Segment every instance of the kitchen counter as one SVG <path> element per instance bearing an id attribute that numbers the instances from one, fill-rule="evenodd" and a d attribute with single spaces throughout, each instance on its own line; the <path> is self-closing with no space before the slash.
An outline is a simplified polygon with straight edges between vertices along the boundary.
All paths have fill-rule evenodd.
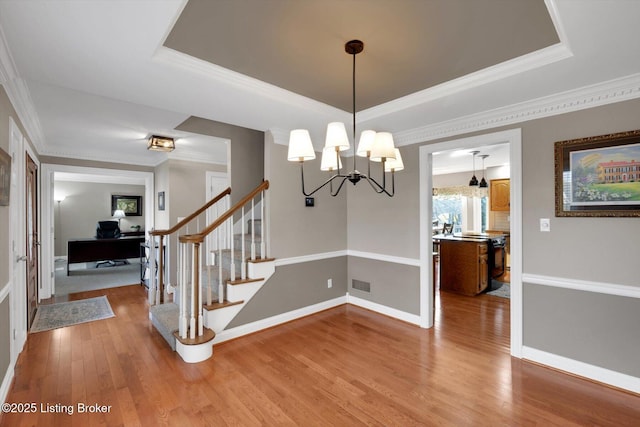
<path id="1" fill-rule="evenodd" d="M 485 242 L 490 239 L 497 238 L 506 238 L 507 234 L 495 232 L 490 233 L 473 233 L 475 234 L 456 233 L 452 235 L 438 234 L 433 236 L 433 239 L 438 241 L 442 240 L 459 241 Z"/>

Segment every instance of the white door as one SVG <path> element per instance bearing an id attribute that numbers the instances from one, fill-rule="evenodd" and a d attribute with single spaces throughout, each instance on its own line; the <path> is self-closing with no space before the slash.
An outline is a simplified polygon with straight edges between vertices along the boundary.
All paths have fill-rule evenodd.
<path id="1" fill-rule="evenodd" d="M 215 197 L 230 186 L 227 173 L 217 172 L 206 172 L 207 201 Z M 219 248 L 224 249 L 229 247 L 227 233 L 220 233 L 219 230 L 216 230 L 207 237 L 207 253 Z M 209 208 L 206 213 L 206 221 L 209 225 L 229 208 L 229 200 L 227 196 L 224 200 Z M 208 256 L 207 258 L 207 264 L 211 263 Z"/>
<path id="2" fill-rule="evenodd" d="M 25 343 L 27 334 L 26 260 L 25 197 L 25 156 L 23 135 L 14 121 L 10 118 L 10 153 L 12 158 L 10 198 L 10 237 L 11 241 L 10 256 L 10 268 L 11 298 L 10 302 L 11 310 L 11 360 L 15 362 Z"/>

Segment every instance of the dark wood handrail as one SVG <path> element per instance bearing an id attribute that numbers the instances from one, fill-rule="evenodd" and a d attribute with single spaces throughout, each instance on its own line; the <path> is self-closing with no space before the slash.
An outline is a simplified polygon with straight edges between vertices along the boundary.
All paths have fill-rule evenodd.
<path id="1" fill-rule="evenodd" d="M 208 208 L 219 201 L 225 196 L 231 194 L 231 188 L 229 187 L 219 194 L 193 213 L 185 218 L 169 229 L 163 230 L 153 230 L 148 233 L 152 236 L 160 236 L 169 235 L 174 233 L 203 212 Z"/>
<path id="2" fill-rule="evenodd" d="M 202 243 L 207 235 L 224 223 L 225 221 L 255 197 L 260 192 L 269 188 L 269 180 L 263 180 L 263 182 L 257 187 L 223 214 L 211 224 L 197 234 L 183 235 L 178 238 L 181 243 Z"/>

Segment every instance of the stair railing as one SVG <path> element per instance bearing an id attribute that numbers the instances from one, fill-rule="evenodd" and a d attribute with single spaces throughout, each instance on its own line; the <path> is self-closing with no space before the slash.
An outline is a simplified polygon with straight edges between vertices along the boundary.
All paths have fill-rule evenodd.
<path id="1" fill-rule="evenodd" d="M 209 210 L 215 209 L 214 215 L 220 213 L 218 208 L 221 204 L 225 207 L 229 205 L 228 200 L 232 188 L 227 188 L 220 193 L 191 214 L 181 220 L 171 228 L 164 230 L 151 230 L 149 233 L 148 252 L 148 275 L 149 305 L 162 304 L 166 298 L 166 282 L 171 272 L 167 265 L 168 247 L 170 247 L 170 239 L 172 235 L 177 234 L 182 230 L 188 235 L 191 227 L 196 230 L 200 230 L 201 215 Z M 183 272 L 189 272 L 183 269 L 182 265 L 178 261 L 176 272 L 178 279 Z M 177 259 L 180 259 L 180 251 L 182 248 L 178 245 Z M 157 271 L 155 267 L 157 264 Z"/>
<path id="2" fill-rule="evenodd" d="M 199 233 L 179 235 L 179 243 L 181 247 L 179 264 L 182 268 L 183 273 L 179 278 L 180 308 L 179 321 L 179 337 L 184 340 L 193 340 L 203 335 L 203 278 L 200 272 L 203 265 L 208 262 L 218 267 L 218 303 L 222 304 L 225 300 L 224 290 L 222 256 L 223 246 L 218 244 L 217 254 L 207 257 L 203 255 L 202 244 L 213 231 L 218 230 L 218 240 L 223 233 L 227 234 L 228 248 L 231 252 L 229 267 L 231 281 L 236 280 L 236 275 L 234 257 L 234 216 L 239 213 L 239 219 L 241 230 L 241 279 L 246 280 L 246 256 L 244 240 L 244 223 L 249 215 L 251 219 L 251 260 L 263 259 L 267 258 L 265 240 L 265 227 L 261 227 L 260 234 L 261 238 L 260 257 L 257 257 L 255 247 L 255 200 L 259 199 L 261 220 L 264 220 L 265 191 L 269 188 L 269 182 L 265 180 L 258 186 Z M 213 302 L 209 288 L 206 304 L 210 306 Z M 246 206 L 250 206 L 250 212 L 246 212 Z M 192 274 L 185 274 L 188 270 Z"/>

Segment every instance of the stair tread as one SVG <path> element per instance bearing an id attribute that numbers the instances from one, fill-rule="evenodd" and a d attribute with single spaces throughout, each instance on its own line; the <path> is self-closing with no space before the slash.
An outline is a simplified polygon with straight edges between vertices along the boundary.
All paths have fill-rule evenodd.
<path id="1" fill-rule="evenodd" d="M 231 280 L 227 281 L 227 284 L 232 285 L 239 285 L 243 284 L 256 282 L 264 280 L 264 278 L 248 278 L 244 279 L 239 279 L 232 281 Z"/>
<path id="2" fill-rule="evenodd" d="M 240 304 L 244 303 L 244 301 L 236 301 L 234 302 L 226 300 L 222 303 L 217 302 L 213 302 L 212 304 L 206 304 L 204 305 L 204 309 L 209 310 L 214 310 L 223 308 Z"/>
<path id="3" fill-rule="evenodd" d="M 208 328 L 204 327 L 202 336 L 197 336 L 193 339 L 189 338 L 181 338 L 177 330 L 173 334 L 176 340 L 180 341 L 184 345 L 196 345 L 203 344 L 210 341 L 214 339 L 216 335 L 214 331 Z"/>

